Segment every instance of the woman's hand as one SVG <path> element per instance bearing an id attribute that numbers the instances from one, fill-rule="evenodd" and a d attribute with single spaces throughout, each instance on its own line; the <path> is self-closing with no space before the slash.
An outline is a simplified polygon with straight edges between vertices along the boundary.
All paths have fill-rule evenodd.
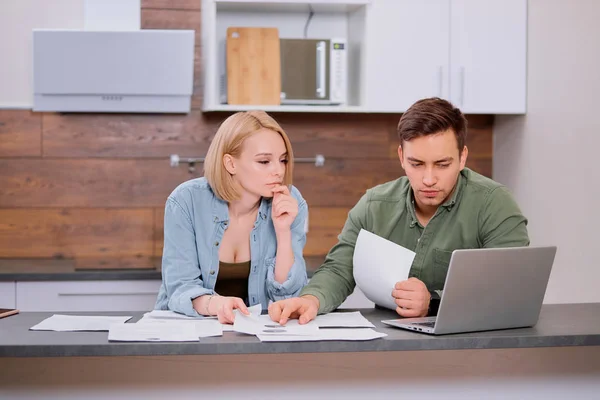
<path id="1" fill-rule="evenodd" d="M 210 315 L 215 315 L 218 317 L 218 321 L 223 324 L 233 324 L 235 316 L 233 310 L 238 309 L 245 315 L 249 315 L 250 314 L 244 302 L 241 298 L 215 295 L 209 304 L 209 311 Z"/>
<path id="2" fill-rule="evenodd" d="M 291 225 L 295 219 L 298 213 L 298 203 L 294 197 L 290 193 L 289 189 L 285 184 L 271 189 L 273 190 L 272 213 L 272 218 L 276 234 L 288 231 L 290 230 Z"/>

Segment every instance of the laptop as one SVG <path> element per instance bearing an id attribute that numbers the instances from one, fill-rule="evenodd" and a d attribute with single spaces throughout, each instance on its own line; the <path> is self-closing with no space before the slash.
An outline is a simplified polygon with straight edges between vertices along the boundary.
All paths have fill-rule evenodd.
<path id="1" fill-rule="evenodd" d="M 406 318 L 383 320 L 385 324 L 396 327 L 434 335 L 492 330 L 535 326 L 538 320 L 556 252 L 556 245 L 546 247 L 523 247 L 455 250 L 452 254 L 437 317 Z"/>

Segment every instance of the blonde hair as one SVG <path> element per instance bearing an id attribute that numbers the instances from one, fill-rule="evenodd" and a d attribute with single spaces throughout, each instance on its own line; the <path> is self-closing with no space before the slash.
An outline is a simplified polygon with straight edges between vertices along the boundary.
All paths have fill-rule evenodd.
<path id="1" fill-rule="evenodd" d="M 248 111 L 235 113 L 226 119 L 220 126 L 208 149 L 204 164 L 204 175 L 212 189 L 218 197 L 226 201 L 230 202 L 241 198 L 241 189 L 224 166 L 224 155 L 228 154 L 236 158 L 241 155 L 243 144 L 247 138 L 260 129 L 268 129 L 278 133 L 283 139 L 287 153 L 288 161 L 282 184 L 288 185 L 292 183 L 294 160 L 291 144 L 287 135 L 278 123 L 264 111 Z"/>

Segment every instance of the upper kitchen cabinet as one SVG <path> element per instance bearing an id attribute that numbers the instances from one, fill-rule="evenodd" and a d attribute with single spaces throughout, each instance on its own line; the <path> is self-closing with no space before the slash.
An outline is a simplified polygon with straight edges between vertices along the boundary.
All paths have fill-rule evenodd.
<path id="1" fill-rule="evenodd" d="M 362 103 L 366 108 L 383 112 L 397 112 L 405 110 L 418 99 L 435 96 L 447 98 L 449 94 L 449 55 L 450 7 L 449 0 L 375 0 L 366 9 L 366 21 L 364 45 L 361 51 L 364 53 L 361 85 Z"/>
<path id="2" fill-rule="evenodd" d="M 403 112 L 418 99 L 434 96 L 450 99 L 466 113 L 525 113 L 526 71 L 526 0 L 220 0 L 202 0 L 202 55 L 204 87 L 203 111 L 230 111 L 254 109 L 297 112 L 353 112 L 396 113 Z M 276 100 L 276 104 L 233 104 L 231 89 L 239 90 L 234 98 L 241 99 L 240 92 L 251 93 L 268 88 L 269 92 L 254 98 Z M 273 43 L 260 42 L 270 36 L 251 29 L 227 30 L 231 28 L 277 28 L 280 47 L 275 55 Z M 228 83 L 228 69 L 227 54 L 240 63 Z M 245 39 L 228 48 L 227 41 L 232 39 Z M 271 79 L 268 85 L 258 82 Z"/>
<path id="3" fill-rule="evenodd" d="M 527 26 L 527 7 L 526 0 L 451 0 L 450 37 L 450 100 L 467 113 L 508 114 L 519 114 L 526 112 L 526 48 Z"/>

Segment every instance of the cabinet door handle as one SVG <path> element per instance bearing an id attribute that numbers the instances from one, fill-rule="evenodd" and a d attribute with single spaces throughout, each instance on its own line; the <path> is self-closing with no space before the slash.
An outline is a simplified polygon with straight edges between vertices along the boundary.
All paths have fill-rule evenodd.
<path id="1" fill-rule="evenodd" d="M 326 45 L 325 41 L 319 41 L 316 46 L 316 94 L 318 98 L 325 98 L 326 96 L 326 57 L 325 50 L 326 52 Z"/>
<path id="2" fill-rule="evenodd" d="M 58 293 L 58 296 L 66 296 L 64 297 L 73 296 L 116 296 L 114 295 L 123 296 L 148 295 L 157 296 L 158 291 L 154 292 L 114 292 L 110 293 L 96 292 L 91 292 L 79 293 L 75 292 L 67 293 Z"/>
<path id="3" fill-rule="evenodd" d="M 443 92 L 443 67 L 441 64 L 438 68 L 438 97 L 442 98 Z"/>
<path id="4" fill-rule="evenodd" d="M 465 77 L 465 67 L 461 66 L 459 70 L 460 88 L 460 94 L 459 101 L 460 107 L 463 107 L 464 105 Z"/>

